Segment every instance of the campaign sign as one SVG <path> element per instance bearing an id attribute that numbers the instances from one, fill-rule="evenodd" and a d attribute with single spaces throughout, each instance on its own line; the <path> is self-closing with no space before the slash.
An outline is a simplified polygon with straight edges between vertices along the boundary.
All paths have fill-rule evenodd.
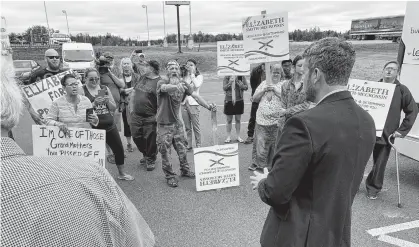
<path id="1" fill-rule="evenodd" d="M 29 101 L 33 109 L 39 114 L 41 118 L 45 118 L 48 113 L 48 111 L 51 106 L 52 102 L 60 97 L 65 94 L 60 81 L 67 74 L 73 74 L 73 70 L 69 70 L 61 73 L 31 84 L 23 86 L 21 88 L 24 95 Z M 80 88 L 82 85 L 80 80 L 77 80 L 79 84 Z"/>
<path id="2" fill-rule="evenodd" d="M 194 148 L 194 159 L 195 165 L 196 185 L 197 191 L 203 191 L 236 186 L 240 186 L 239 177 L 238 143 L 230 144 L 217 146 Z"/>
<path id="3" fill-rule="evenodd" d="M 245 51 L 245 58 L 249 64 L 256 63 L 281 61 L 289 58 L 288 14 L 289 13 L 284 12 L 279 14 L 261 15 L 244 18 L 242 23 L 244 47 Z"/>
<path id="4" fill-rule="evenodd" d="M 405 52 L 404 56 L 403 63 L 419 65 L 419 13 L 418 15 L 419 7 L 419 2 L 415 1 L 410 1 L 406 3 L 406 12 L 403 26 L 402 39 L 405 45 Z"/>
<path id="5" fill-rule="evenodd" d="M 245 75 L 249 75 L 250 71 L 250 64 L 248 64 L 244 56 L 244 50 L 243 41 L 218 41 L 217 44 L 217 72 L 218 76 L 232 76 Z"/>
<path id="6" fill-rule="evenodd" d="M 34 156 L 38 156 L 42 157 L 49 156 L 67 156 L 90 159 L 96 161 L 103 167 L 105 166 L 105 149 L 106 131 L 97 129 L 75 128 L 68 128 L 70 134 L 66 136 L 64 134 L 57 126 L 52 126 L 32 125 L 33 151 Z"/>
<path id="7" fill-rule="evenodd" d="M 350 79 L 348 85 L 348 89 L 351 93 L 356 103 L 360 106 L 370 114 L 374 120 L 377 132 L 377 136 L 381 137 L 387 117 L 393 96 L 395 88 L 395 84 L 392 84 L 381 82 L 368 81 L 355 79 Z"/>

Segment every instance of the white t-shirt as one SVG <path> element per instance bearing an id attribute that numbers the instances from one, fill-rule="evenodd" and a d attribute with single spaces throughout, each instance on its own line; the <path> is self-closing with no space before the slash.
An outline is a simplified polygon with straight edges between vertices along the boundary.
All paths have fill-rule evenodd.
<path id="1" fill-rule="evenodd" d="M 193 83 L 195 88 L 194 92 L 197 92 L 199 95 L 199 90 L 203 82 L 203 77 L 201 74 L 195 77 L 193 74 L 192 78 L 190 77 L 186 77 L 185 80 L 186 83 L 189 84 Z M 191 96 L 187 96 L 183 102 L 182 103 L 183 106 L 187 101 L 189 105 L 199 105 L 197 101 Z"/>
<path id="2" fill-rule="evenodd" d="M 265 93 L 260 100 L 258 109 L 256 115 L 256 121 L 258 125 L 267 126 L 274 125 L 278 124 L 278 122 L 283 113 L 280 109 L 284 109 L 284 106 L 281 100 L 281 98 L 274 93 L 272 93 L 272 97 L 270 102 L 267 97 L 267 93 Z M 257 88 L 255 91 L 255 94 L 259 92 L 264 89 L 267 85 L 266 81 L 263 81 Z M 283 82 L 277 82 L 279 83 L 272 85 L 280 90 Z"/>

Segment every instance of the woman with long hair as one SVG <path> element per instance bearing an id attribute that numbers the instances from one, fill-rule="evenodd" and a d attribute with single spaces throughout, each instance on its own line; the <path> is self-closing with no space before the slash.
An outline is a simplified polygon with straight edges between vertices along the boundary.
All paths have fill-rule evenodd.
<path id="1" fill-rule="evenodd" d="M 224 115 L 225 113 L 227 120 L 226 128 L 227 130 L 227 138 L 224 143 L 231 143 L 231 137 L 232 123 L 233 115 L 235 118 L 235 126 L 237 138 L 237 142 L 244 143 L 240 135 L 241 120 L 241 116 L 244 110 L 244 106 L 243 97 L 244 91 L 248 90 L 248 85 L 245 76 L 225 76 L 223 82 L 223 89 L 225 92 Z"/>
<path id="2" fill-rule="evenodd" d="M 124 159 L 124 151 L 122 142 L 117 128 L 114 121 L 114 118 L 111 113 L 115 112 L 116 105 L 109 88 L 100 84 L 100 78 L 99 73 L 95 68 L 90 68 L 85 71 L 85 84 L 83 87 L 85 95 L 92 103 L 95 111 L 99 119 L 99 124 L 93 128 L 106 130 L 106 143 L 112 150 L 115 156 L 115 162 L 119 171 L 118 179 L 123 180 L 134 180 L 133 177 L 125 172 Z M 105 90 L 104 96 L 99 95 L 99 90 Z"/>
<path id="3" fill-rule="evenodd" d="M 135 76 L 133 72 L 133 65 L 130 58 L 126 57 L 121 59 L 120 64 L 120 70 L 122 73 L 122 79 L 125 83 L 125 87 L 121 89 L 121 102 L 119 107 L 121 107 L 124 130 L 124 135 L 126 139 L 127 143 L 127 152 L 133 152 L 134 150 L 132 144 L 132 137 L 127 117 L 127 108 L 130 94 L 133 90 L 133 83 Z"/>
<path id="4" fill-rule="evenodd" d="M 201 136 L 199 118 L 199 111 L 200 113 L 199 105 L 196 101 L 192 96 L 187 96 L 182 103 L 182 116 L 184 124 L 187 137 L 188 145 L 187 150 L 192 150 L 192 131 L 195 138 L 196 147 L 201 147 Z M 203 77 L 198 70 L 196 61 L 192 59 L 188 59 L 185 67 L 186 69 L 185 74 L 186 74 L 183 78 L 184 81 L 193 88 L 193 91 L 199 94 L 199 90 L 202 85 L 203 81 Z"/>

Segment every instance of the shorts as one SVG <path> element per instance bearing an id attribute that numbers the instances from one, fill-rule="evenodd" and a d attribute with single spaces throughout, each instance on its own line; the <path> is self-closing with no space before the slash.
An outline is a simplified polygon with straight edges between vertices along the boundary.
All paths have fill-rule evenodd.
<path id="1" fill-rule="evenodd" d="M 232 101 L 225 101 L 224 106 L 224 114 L 227 115 L 242 115 L 244 111 L 244 101 L 242 100 L 238 101 L 236 101 L 234 105 Z"/>

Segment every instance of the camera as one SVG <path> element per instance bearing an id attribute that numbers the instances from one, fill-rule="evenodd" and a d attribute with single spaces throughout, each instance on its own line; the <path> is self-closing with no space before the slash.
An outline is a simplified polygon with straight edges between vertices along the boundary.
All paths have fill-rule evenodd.
<path id="1" fill-rule="evenodd" d="M 187 76 L 188 72 L 187 67 L 186 65 L 181 65 L 180 68 L 180 73 L 181 77 L 183 77 Z"/>

